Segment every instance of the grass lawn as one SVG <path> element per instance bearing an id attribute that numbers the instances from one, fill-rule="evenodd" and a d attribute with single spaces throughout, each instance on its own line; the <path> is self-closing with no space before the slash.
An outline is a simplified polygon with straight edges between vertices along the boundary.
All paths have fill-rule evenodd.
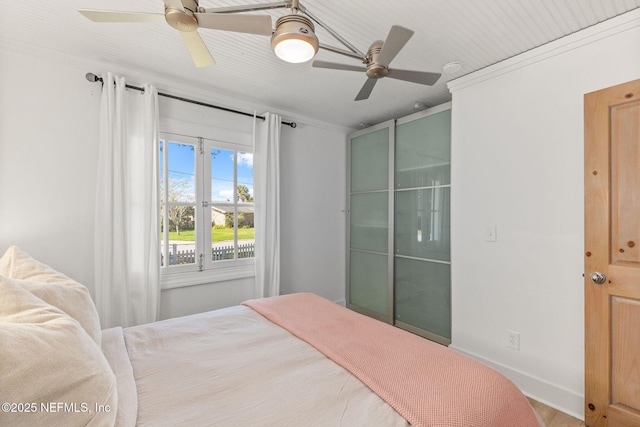
<path id="1" fill-rule="evenodd" d="M 233 240 L 234 235 L 233 232 L 233 228 L 221 228 L 212 230 L 212 242 Z M 169 232 L 169 240 L 184 241 L 195 241 L 195 230 L 187 230 L 185 231 L 181 231 L 179 235 L 175 232 Z M 254 228 L 238 228 L 238 240 L 254 239 Z"/>

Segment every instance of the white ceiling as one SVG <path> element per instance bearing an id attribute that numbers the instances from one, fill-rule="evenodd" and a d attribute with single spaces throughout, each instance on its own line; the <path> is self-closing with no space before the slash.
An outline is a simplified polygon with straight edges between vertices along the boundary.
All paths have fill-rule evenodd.
<path id="1" fill-rule="evenodd" d="M 446 84 L 450 80 L 500 61 L 615 16 L 640 7 L 639 0 L 301 0 L 302 5 L 364 53 L 375 39 L 384 39 L 393 24 L 413 29 L 416 33 L 392 63 L 390 68 L 441 72 L 444 65 L 454 60 L 464 65 L 461 72 L 443 75 L 433 88 L 387 78 L 379 82 L 368 100 L 352 101 L 367 77 L 362 73 L 312 68 L 310 63 L 288 64 L 277 59 L 271 50 L 269 37 L 203 29 L 198 30 L 218 64 L 202 70 L 195 68 L 178 33 L 166 23 L 93 23 L 76 11 L 82 8 L 163 13 L 163 0 L 66 0 L 61 1 L 11 2 L 11 8 L 6 3 L 0 16 L 0 44 L 11 48 L 45 50 L 79 57 L 136 70 L 164 81 L 175 81 L 243 100 L 342 126 L 357 128 L 363 123 L 373 124 L 412 112 L 415 103 L 433 106 L 451 100 Z M 208 8 L 252 4 L 271 3 L 276 0 L 200 0 L 200 6 Z M 359 65 L 356 59 L 321 50 L 315 59 Z M 316 28 L 321 43 L 345 49 L 341 44 L 323 30 Z M 274 19 L 288 13 L 286 8 L 268 12 Z M 106 70 L 88 70 L 97 74 Z M 208 102 L 216 103 L 216 99 L 204 99 Z"/>

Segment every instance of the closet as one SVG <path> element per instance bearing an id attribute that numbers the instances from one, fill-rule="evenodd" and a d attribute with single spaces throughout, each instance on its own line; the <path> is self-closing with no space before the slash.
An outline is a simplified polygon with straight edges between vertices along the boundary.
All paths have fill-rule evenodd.
<path id="1" fill-rule="evenodd" d="M 349 308 L 443 344 L 449 344 L 451 337 L 450 180 L 451 104 L 447 103 L 397 120 L 392 120 L 354 133 L 349 136 L 348 166 L 347 304 Z"/>

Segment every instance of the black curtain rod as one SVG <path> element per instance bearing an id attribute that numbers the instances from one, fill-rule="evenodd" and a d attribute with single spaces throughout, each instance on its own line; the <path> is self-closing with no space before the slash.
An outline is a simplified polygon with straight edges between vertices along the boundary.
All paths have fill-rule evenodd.
<path id="1" fill-rule="evenodd" d="M 198 105 L 221 110 L 238 114 L 250 117 L 254 117 L 253 114 L 215 105 L 202 102 L 186 98 L 168 94 L 160 92 L 159 91 L 157 95 L 181 101 Z M 103 83 L 103 79 L 95 74 L 93 73 L 87 73 L 85 77 L 88 81 L 93 82 L 99 82 Z M 132 89 L 137 91 L 144 92 L 143 88 L 130 85 L 126 84 L 126 88 Z M 298 125 L 294 122 L 288 122 L 282 121 L 281 123 L 288 126 L 295 129 Z M 262 120 L 265 120 L 265 117 L 256 115 L 255 117 Z"/>

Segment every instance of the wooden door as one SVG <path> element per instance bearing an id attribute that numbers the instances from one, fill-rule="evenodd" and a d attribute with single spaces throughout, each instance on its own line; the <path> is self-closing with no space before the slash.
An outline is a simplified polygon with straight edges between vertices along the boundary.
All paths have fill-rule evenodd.
<path id="1" fill-rule="evenodd" d="M 585 94 L 585 408 L 585 422 L 587 426 L 640 426 L 640 80 Z M 591 276 L 595 273 L 601 273 L 607 278 L 600 284 L 595 283 Z"/>

